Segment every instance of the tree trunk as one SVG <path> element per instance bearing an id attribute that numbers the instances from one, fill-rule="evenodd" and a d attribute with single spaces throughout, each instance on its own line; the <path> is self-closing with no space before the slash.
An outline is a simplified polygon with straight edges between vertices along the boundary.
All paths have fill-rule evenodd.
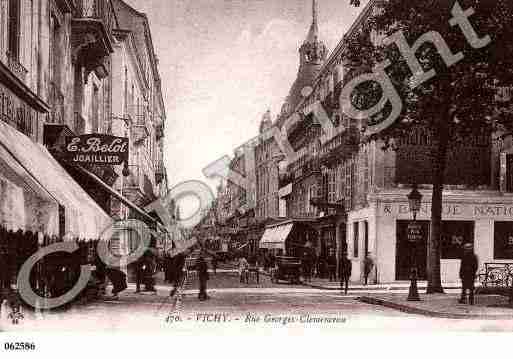
<path id="1" fill-rule="evenodd" d="M 443 194 L 444 176 L 445 172 L 449 138 L 447 121 L 448 117 L 442 115 L 437 131 L 437 135 L 438 143 L 435 155 L 433 173 L 433 189 L 432 194 L 431 217 L 430 231 L 428 243 L 427 260 L 427 275 L 428 281 L 426 294 L 438 293 L 444 293 L 441 281 L 440 262 L 441 256 L 440 245 L 440 241 L 442 222 Z"/>

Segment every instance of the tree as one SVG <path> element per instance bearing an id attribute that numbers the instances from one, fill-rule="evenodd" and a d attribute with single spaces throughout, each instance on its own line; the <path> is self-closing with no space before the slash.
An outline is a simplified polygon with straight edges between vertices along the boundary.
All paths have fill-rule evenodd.
<path id="1" fill-rule="evenodd" d="M 513 85 L 513 2 L 509 0 L 410 0 L 387 0 L 380 4 L 382 11 L 374 13 L 366 22 L 364 31 L 349 39 L 346 56 L 354 68 L 349 77 L 358 75 L 362 68 L 369 72 L 372 67 L 386 59 L 392 63 L 385 69 L 403 101 L 403 110 L 400 118 L 383 132 L 373 135 L 370 139 L 383 139 L 388 148 L 398 138 L 405 135 L 414 126 L 426 126 L 433 134 L 435 145 L 433 153 L 431 227 L 428 243 L 428 293 L 443 293 L 440 272 L 440 239 L 442 220 L 442 196 L 445 179 L 447 153 L 451 143 L 464 141 L 477 130 L 493 131 L 511 125 L 512 121 L 505 108 L 501 108 L 496 101 L 497 87 Z M 366 109 L 377 103 L 383 94 L 377 83 L 367 82 L 356 88 L 351 98 L 355 108 Z M 428 41 L 418 48 L 414 55 L 421 67 L 412 72 L 412 61 L 408 62 L 398 46 L 401 37 L 399 31 L 403 33 L 408 47 L 412 47 L 421 37 L 435 39 L 433 30 L 442 35 L 436 45 Z M 385 37 L 397 39 L 387 44 L 372 44 L 368 35 L 372 29 Z M 369 124 L 380 121 L 392 111 L 390 103 L 381 113 L 368 119 Z M 425 74 L 431 70 L 436 70 L 436 76 L 413 84 L 411 78 Z M 462 30 L 464 18 L 472 24 L 475 34 Z M 445 42 L 450 52 L 445 54 L 445 59 L 439 53 Z M 350 0 L 350 4 L 356 6 L 360 5 L 358 0 Z M 459 12 L 459 22 L 451 20 Z M 474 9 L 474 13 L 467 11 L 470 7 Z M 460 51 L 463 56 L 455 57 Z"/>

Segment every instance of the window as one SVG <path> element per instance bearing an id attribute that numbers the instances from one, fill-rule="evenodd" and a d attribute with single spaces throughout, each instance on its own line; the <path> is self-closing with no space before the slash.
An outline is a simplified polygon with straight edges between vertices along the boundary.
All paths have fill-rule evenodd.
<path id="1" fill-rule="evenodd" d="M 19 57 L 20 31 L 20 0 L 9 0 L 9 6 L 8 10 L 9 12 L 8 35 L 8 50 L 10 55 L 16 59 L 20 58 Z"/>
<path id="2" fill-rule="evenodd" d="M 513 259 L 513 222 L 494 222 L 494 259 Z"/>
<path id="3" fill-rule="evenodd" d="M 366 257 L 368 254 L 369 240 L 368 231 L 369 227 L 368 226 L 368 221 L 365 221 L 363 222 L 364 226 L 364 252 Z"/>
<path id="4" fill-rule="evenodd" d="M 461 259 L 463 245 L 467 243 L 474 243 L 474 222 L 458 221 L 442 221 L 441 246 L 441 259 Z"/>
<path id="5" fill-rule="evenodd" d="M 65 207 L 61 205 L 60 204 L 58 208 L 59 224 L 59 237 L 61 237 L 65 236 L 66 232 L 66 224 Z"/>
<path id="6" fill-rule="evenodd" d="M 333 203 L 335 202 L 336 198 L 336 169 L 330 169 L 328 173 L 328 185 L 327 183 L 328 191 L 328 202 Z"/>
<path id="7" fill-rule="evenodd" d="M 513 192 L 513 154 L 509 154 L 507 155 L 506 156 L 506 172 L 507 176 L 506 183 L 506 191 L 509 192 Z"/>
<path id="8" fill-rule="evenodd" d="M 99 90 L 98 88 L 95 84 L 93 87 L 93 95 L 91 100 L 92 102 L 92 107 L 91 105 L 92 112 L 91 123 L 92 129 L 92 133 L 94 133 L 98 132 L 99 122 Z"/>
<path id="9" fill-rule="evenodd" d="M 358 258 L 359 256 L 359 223 L 357 222 L 353 222 L 353 254 L 354 258 Z"/>

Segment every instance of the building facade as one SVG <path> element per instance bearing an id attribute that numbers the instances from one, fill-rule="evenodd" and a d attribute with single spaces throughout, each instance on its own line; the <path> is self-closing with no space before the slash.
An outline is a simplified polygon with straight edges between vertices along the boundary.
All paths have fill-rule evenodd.
<path id="1" fill-rule="evenodd" d="M 368 32 L 366 22 L 378 8 L 379 1 L 370 0 L 329 57 L 318 33 L 316 1 L 313 1 L 313 22 L 304 44 L 299 48 L 300 64 L 298 75 L 276 120 L 272 122 L 267 113 L 262 122 L 255 153 L 256 180 L 257 185 L 255 215 L 260 220 L 276 217 L 286 217 L 284 224 L 288 231 L 280 231 L 276 225 L 263 236 L 267 248 L 273 248 L 281 239 L 271 237 L 293 232 L 291 224 L 295 222 L 314 230 L 315 236 L 309 235 L 302 243 L 309 242 L 321 263 L 333 252 L 339 259 L 345 252 L 353 264 L 351 281 L 362 282 L 365 258 L 370 257 L 375 264 L 369 278 L 373 282 L 390 282 L 410 279 L 411 256 L 415 255 L 421 279 L 426 277 L 426 253 L 430 214 L 431 196 L 430 174 L 433 165 L 428 155 L 433 151 L 433 137 L 429 129 L 414 126 L 406 137 L 396 138 L 394 149 L 385 150 L 383 141 L 364 139 L 365 121 L 351 119 L 342 112 L 340 97 L 343 87 L 355 72 L 363 70 L 348 59 L 348 44 L 363 34 L 376 44 L 382 39 L 373 32 Z M 456 143 L 450 145 L 443 199 L 443 218 L 441 242 L 441 269 L 443 282 L 458 282 L 458 267 L 462 244 L 472 242 L 481 263 L 513 260 L 513 144 L 512 135 L 479 129 L 474 132 L 464 144 Z M 412 183 L 418 184 L 423 196 L 422 210 L 417 219 L 422 227 L 422 239 L 413 254 L 407 239 L 407 226 L 411 219 L 407 199 Z M 288 140 L 298 155 L 297 160 L 283 167 L 283 157 L 269 129 L 274 125 L 280 128 L 287 126 Z M 313 112 L 319 102 L 333 124 L 332 133 L 325 133 Z M 291 117 L 298 115 L 299 121 L 290 121 Z"/>
<path id="2" fill-rule="evenodd" d="M 158 70 L 147 19 L 135 10 L 131 14 L 140 28 L 126 22 L 125 12 L 121 11 L 121 3 L 109 0 L 9 0 L 0 2 L 0 120 L 1 165 L 0 180 L 1 225 L 9 229 L 29 231 L 66 238 L 97 238 L 117 219 L 142 217 L 149 222 L 156 222 L 141 208 L 167 192 L 167 179 L 163 162 L 163 142 L 165 113 Z M 130 161 L 126 166 L 94 165 L 79 166 L 68 161 L 64 153 L 66 137 L 86 134 L 118 136 L 128 138 L 130 145 Z M 145 179 L 138 197 L 130 193 L 134 179 L 141 171 Z M 147 136 L 140 142 L 140 132 Z M 130 81 L 131 93 L 125 86 Z M 144 125 L 146 132 L 137 130 Z"/>
<path id="3" fill-rule="evenodd" d="M 296 111 L 307 114 L 296 128 L 289 135 L 289 141 L 299 150 L 308 149 L 296 162 L 290 165 L 292 189 L 287 198 L 287 207 L 292 216 L 304 214 L 317 218 L 318 238 L 318 255 L 323 256 L 331 248 L 339 255 L 345 251 L 353 264 L 352 281 L 362 281 L 365 257 L 371 257 L 375 265 L 370 277 L 374 282 L 390 282 L 410 279 L 411 257 L 415 256 L 421 278 L 426 278 L 426 256 L 430 214 L 431 192 L 430 175 L 433 165 L 428 155 L 433 151 L 433 135 L 426 128 L 414 127 L 405 138 L 397 138 L 395 149 L 385 151 L 382 141 L 363 141 L 360 135 L 365 130 L 365 122 L 350 119 L 342 113 L 339 101 L 341 89 L 347 81 L 349 72 L 357 70 L 348 60 L 345 51 L 348 42 L 365 31 L 365 22 L 378 6 L 378 1 L 370 1 L 324 64 L 314 83 L 312 92 L 296 107 Z M 481 263 L 511 259 L 513 220 L 511 214 L 512 196 L 507 184 L 512 173 L 509 160 L 510 139 L 503 142 L 501 134 L 479 129 L 463 144 L 450 144 L 443 200 L 443 220 L 441 242 L 441 268 L 443 282 L 457 282 L 462 244 L 472 242 Z M 407 239 L 407 226 L 411 219 L 407 199 L 412 183 L 420 184 L 423 197 L 423 207 L 418 219 L 422 225 L 423 238 L 413 253 Z M 330 140 L 321 144 L 320 124 L 310 117 L 307 109 L 319 100 L 334 125 L 334 133 L 329 135 Z M 381 40 L 373 33 L 365 33 L 374 44 Z"/>

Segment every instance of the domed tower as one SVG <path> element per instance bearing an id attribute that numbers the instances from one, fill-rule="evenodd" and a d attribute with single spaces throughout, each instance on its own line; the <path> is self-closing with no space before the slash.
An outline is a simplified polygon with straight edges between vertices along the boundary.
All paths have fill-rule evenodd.
<path id="1" fill-rule="evenodd" d="M 312 86 L 314 81 L 327 58 L 328 52 L 327 48 L 323 42 L 319 39 L 318 12 L 317 0 L 312 0 L 312 22 L 309 31 L 305 40 L 299 49 L 300 60 L 298 74 L 296 79 L 282 108 L 279 122 L 283 122 L 296 108 L 302 99 L 302 90 L 308 86 Z"/>

